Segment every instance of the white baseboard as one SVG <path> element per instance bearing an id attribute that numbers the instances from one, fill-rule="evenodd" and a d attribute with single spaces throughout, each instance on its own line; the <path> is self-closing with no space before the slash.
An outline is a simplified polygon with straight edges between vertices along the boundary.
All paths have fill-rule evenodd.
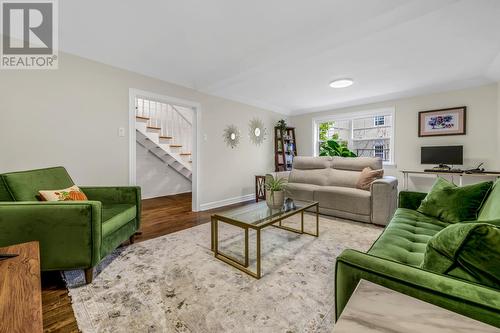
<path id="1" fill-rule="evenodd" d="M 151 199 L 156 198 L 170 196 L 178 195 L 181 194 L 192 193 L 192 191 L 183 191 L 185 192 L 180 192 L 170 193 L 154 195 L 145 196 L 141 196 L 141 200 Z"/>
<path id="2" fill-rule="evenodd" d="M 204 211 L 229 205 L 243 202 L 253 200 L 255 199 L 255 193 L 245 195 L 221 200 L 207 203 L 200 204 L 200 211 Z"/>

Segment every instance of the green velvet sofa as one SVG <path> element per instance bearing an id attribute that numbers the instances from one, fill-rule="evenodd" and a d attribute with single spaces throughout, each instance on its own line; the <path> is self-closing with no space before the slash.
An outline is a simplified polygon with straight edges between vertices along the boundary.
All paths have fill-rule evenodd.
<path id="1" fill-rule="evenodd" d="M 336 312 L 337 320 L 361 278 L 472 318 L 495 326 L 500 327 L 500 289 L 481 283 L 469 275 L 453 270 L 447 274 L 439 274 L 421 268 L 427 244 L 431 238 L 449 224 L 420 213 L 416 211 L 426 194 L 414 192 L 400 192 L 399 207 L 396 211 L 391 221 L 382 234 L 367 253 L 350 249 L 343 251 L 336 261 L 335 284 Z M 498 180 L 483 205 L 478 217 L 478 221 L 498 225 L 500 220 L 500 183 Z"/>
<path id="2" fill-rule="evenodd" d="M 133 237 L 140 227 L 141 205 L 140 187 L 80 187 L 89 200 L 85 201 L 73 201 L 45 202 L 37 200 L 38 190 L 53 190 L 67 188 L 75 184 L 63 167 L 50 168 L 0 174 L 0 246 L 7 246 L 13 244 L 37 240 L 40 244 L 42 271 L 84 269 L 87 284 L 92 281 L 94 267 L 107 255 L 128 239 L 133 243 Z"/>

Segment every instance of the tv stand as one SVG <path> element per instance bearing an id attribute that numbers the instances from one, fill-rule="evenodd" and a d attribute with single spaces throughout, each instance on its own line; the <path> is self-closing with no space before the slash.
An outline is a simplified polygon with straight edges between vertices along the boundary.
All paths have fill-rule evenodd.
<path id="1" fill-rule="evenodd" d="M 500 178 L 500 172 L 496 171 L 485 171 L 481 173 L 469 173 L 465 171 L 456 169 L 444 170 L 427 169 L 423 171 L 402 170 L 403 176 L 403 187 L 406 192 L 408 190 L 409 176 L 410 174 L 417 175 L 436 175 L 437 177 L 445 175 L 448 175 L 452 177 L 457 176 L 459 177 L 459 187 L 463 186 L 463 177 L 477 177 Z"/>

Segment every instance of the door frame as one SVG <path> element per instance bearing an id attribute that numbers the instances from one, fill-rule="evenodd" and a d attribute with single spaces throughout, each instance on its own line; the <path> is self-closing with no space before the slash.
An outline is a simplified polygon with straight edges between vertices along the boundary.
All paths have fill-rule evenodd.
<path id="1" fill-rule="evenodd" d="M 199 211 L 199 191 L 200 175 L 199 170 L 201 150 L 201 103 L 190 101 L 138 89 L 130 88 L 129 91 L 129 183 L 132 187 L 136 185 L 136 124 L 136 118 L 135 101 L 136 97 L 148 98 L 162 102 L 191 108 L 194 113 L 193 120 L 192 141 L 193 145 L 192 150 L 192 211 Z"/>

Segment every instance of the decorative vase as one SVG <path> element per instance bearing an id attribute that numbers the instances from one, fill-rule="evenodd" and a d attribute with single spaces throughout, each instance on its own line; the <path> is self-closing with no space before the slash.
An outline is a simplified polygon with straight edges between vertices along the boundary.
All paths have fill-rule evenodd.
<path id="1" fill-rule="evenodd" d="M 284 206 L 285 195 L 284 191 L 266 191 L 266 202 L 269 208 L 274 209 L 280 209 Z"/>

